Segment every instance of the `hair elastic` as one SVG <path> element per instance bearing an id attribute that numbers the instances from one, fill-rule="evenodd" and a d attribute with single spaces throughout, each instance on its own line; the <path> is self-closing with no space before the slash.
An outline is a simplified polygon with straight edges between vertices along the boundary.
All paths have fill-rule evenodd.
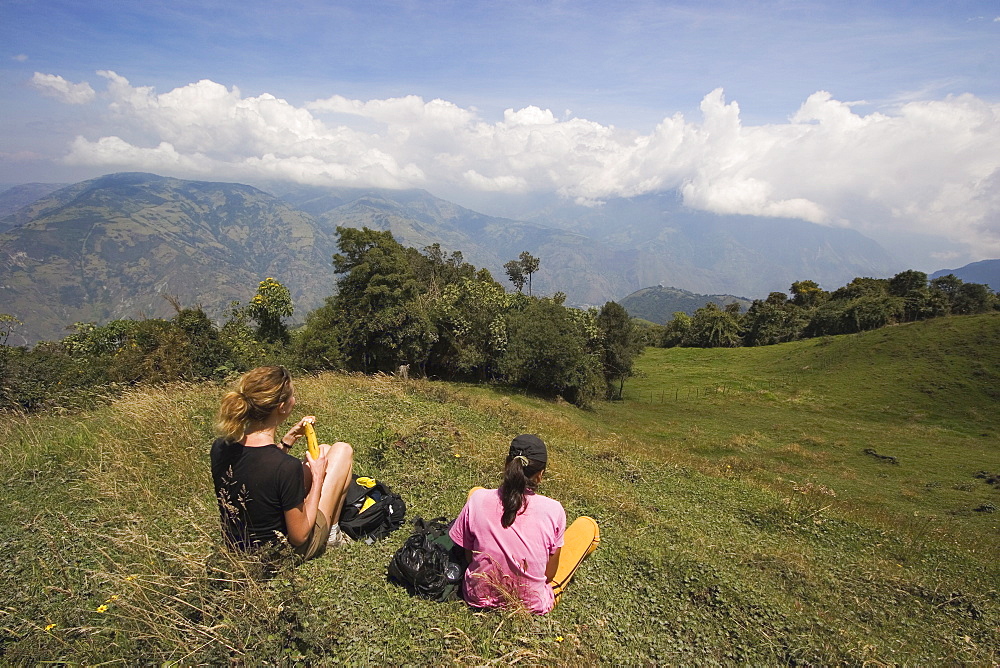
<path id="1" fill-rule="evenodd" d="M 528 466 L 529 462 L 528 458 L 522 455 L 517 455 L 514 459 L 518 461 L 524 467 Z"/>

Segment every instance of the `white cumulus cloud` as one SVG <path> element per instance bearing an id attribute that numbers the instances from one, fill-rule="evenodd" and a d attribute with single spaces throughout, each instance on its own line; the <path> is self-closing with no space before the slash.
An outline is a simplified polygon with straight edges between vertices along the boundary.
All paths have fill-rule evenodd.
<path id="1" fill-rule="evenodd" d="M 77 137 L 66 159 L 71 163 L 216 178 L 277 178 L 309 183 L 503 192 L 551 191 L 585 203 L 676 188 L 690 207 L 723 213 L 800 218 L 822 224 L 941 235 L 966 244 L 979 258 L 1000 254 L 1000 106 L 970 95 L 909 102 L 876 112 L 859 113 L 864 103 L 839 101 L 825 91 L 814 93 L 784 123 L 744 125 L 737 102 L 728 102 L 720 88 L 702 99 L 700 119 L 668 116 L 647 134 L 553 113 L 535 106 L 504 110 L 499 120 L 488 121 L 476 110 L 439 99 L 427 101 L 417 96 L 359 101 L 336 95 L 297 106 L 268 93 L 247 98 L 238 90 L 205 79 L 164 93 L 132 84 L 115 72 L 103 71 L 111 130 L 103 136 Z M 69 103 L 95 95 L 87 84 L 70 84 L 57 76 L 36 74 L 36 87 Z"/>
<path id="2" fill-rule="evenodd" d="M 76 84 L 72 83 L 60 76 L 35 72 L 30 83 L 43 94 L 69 104 L 84 104 L 92 101 L 95 97 L 95 92 L 88 82 Z"/>

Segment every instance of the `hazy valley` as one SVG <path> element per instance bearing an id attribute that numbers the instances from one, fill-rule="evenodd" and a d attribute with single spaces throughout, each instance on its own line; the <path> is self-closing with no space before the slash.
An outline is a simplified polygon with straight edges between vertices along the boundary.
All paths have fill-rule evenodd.
<path id="1" fill-rule="evenodd" d="M 712 215 L 686 210 L 665 195 L 613 201 L 598 211 L 571 206 L 534 212 L 551 225 L 486 216 L 417 190 L 404 191 L 294 186 L 274 187 L 274 195 L 246 185 L 179 180 L 138 173 L 109 175 L 49 192 L 44 185 L 11 189 L 0 195 L 0 210 L 14 210 L 0 221 L 0 302 L 26 324 L 22 333 L 28 341 L 60 338 L 71 322 L 170 314 L 166 294 L 186 305 L 199 304 L 217 318 L 232 300 L 246 300 L 259 280 L 272 275 L 291 289 L 299 320 L 333 291 L 334 280 L 329 259 L 336 250 L 336 226 L 390 230 L 402 244 L 419 248 L 436 243 L 503 279 L 503 264 L 526 249 L 542 260 L 532 287 L 537 294 L 567 293 L 569 304 L 599 305 L 655 284 L 696 292 L 758 297 L 806 277 L 834 286 L 860 275 L 885 275 L 894 267 L 890 255 L 862 235 L 791 220 Z"/>

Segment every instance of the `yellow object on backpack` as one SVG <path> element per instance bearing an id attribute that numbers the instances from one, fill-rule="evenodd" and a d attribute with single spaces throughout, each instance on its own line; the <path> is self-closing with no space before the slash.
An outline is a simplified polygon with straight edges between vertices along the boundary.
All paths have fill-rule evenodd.
<path id="1" fill-rule="evenodd" d="M 368 477 L 359 477 L 354 481 L 362 487 L 370 489 L 374 487 L 376 483 L 375 479 Z M 369 496 L 365 498 L 364 502 L 359 510 L 359 514 L 363 513 L 371 506 L 375 504 L 375 499 Z"/>
<path id="2" fill-rule="evenodd" d="M 371 477 L 352 475 L 351 483 L 347 486 L 338 524 L 345 534 L 355 540 L 363 540 L 370 543 L 385 537 L 400 526 L 404 520 L 406 509 L 404 501 L 383 482 Z"/>

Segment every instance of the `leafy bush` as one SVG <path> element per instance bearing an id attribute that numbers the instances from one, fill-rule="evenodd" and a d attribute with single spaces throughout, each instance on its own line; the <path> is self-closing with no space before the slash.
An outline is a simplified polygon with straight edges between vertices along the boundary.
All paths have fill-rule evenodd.
<path id="1" fill-rule="evenodd" d="M 8 349 L 5 376 L 0 381 L 0 408 L 12 408 L 28 411 L 34 411 L 50 405 L 86 405 L 92 397 L 95 387 L 104 381 L 99 368 L 82 364 L 68 354 L 57 344 L 41 343 L 30 349 L 22 347 Z"/>
<path id="2" fill-rule="evenodd" d="M 570 314 L 569 310 L 549 299 L 532 300 L 523 310 L 511 312 L 507 321 L 508 344 L 500 360 L 500 371 L 509 383 L 549 395 L 561 395 L 576 405 L 587 406 L 604 392 L 605 387 L 599 355 L 595 351 L 585 330 Z"/>
<path id="3" fill-rule="evenodd" d="M 684 345 L 709 348 L 714 347 L 737 347 L 742 345 L 740 333 L 740 320 L 738 316 L 738 304 L 733 304 L 725 309 L 721 309 L 713 302 L 709 302 L 703 307 L 697 310 L 691 322 L 690 327 L 683 340 Z"/>
<path id="4" fill-rule="evenodd" d="M 295 360 L 303 368 L 319 370 L 332 370 L 345 368 L 346 362 L 343 351 L 344 344 L 336 299 L 328 296 L 324 305 L 309 313 L 304 326 L 296 335 L 294 339 Z"/>
<path id="5" fill-rule="evenodd" d="M 290 338 L 287 326 L 283 323 L 283 318 L 291 316 L 294 310 L 290 293 L 288 288 L 273 278 L 269 277 L 260 282 L 256 293 L 245 308 L 249 317 L 258 323 L 256 335 L 261 341 L 272 342 L 288 343 Z"/>
<path id="6" fill-rule="evenodd" d="M 606 399 L 622 398 L 625 379 L 633 375 L 634 361 L 643 350 L 642 336 L 624 308 L 616 302 L 607 302 L 597 314 L 596 322 L 599 333 L 602 369 L 606 385 Z"/>
<path id="7" fill-rule="evenodd" d="M 184 309 L 179 309 L 173 319 L 115 320 L 99 326 L 92 323 L 76 323 L 71 334 L 61 341 L 37 344 L 33 349 L 1 347 L 3 364 L 0 370 L 0 407 L 36 410 L 45 406 L 76 407 L 90 405 L 97 399 L 114 393 L 120 388 L 143 382 L 161 383 L 183 380 L 222 378 L 235 371 L 245 370 L 266 360 L 283 358 L 283 348 L 259 343 L 242 321 L 229 322 L 220 332 L 200 308 Z"/>

